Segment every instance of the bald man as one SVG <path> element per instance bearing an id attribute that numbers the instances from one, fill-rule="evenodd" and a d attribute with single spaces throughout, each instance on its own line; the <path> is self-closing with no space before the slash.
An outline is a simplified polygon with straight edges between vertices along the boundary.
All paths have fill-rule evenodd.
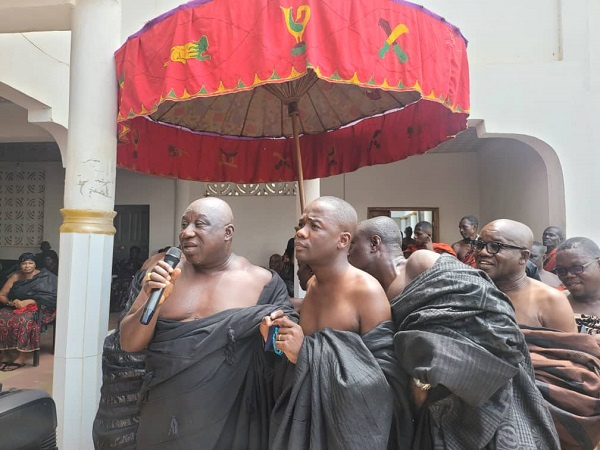
<path id="1" fill-rule="evenodd" d="M 533 240 L 533 234 L 530 228 L 522 223 L 505 219 L 500 219 L 492 222 L 483 227 L 480 233 L 480 237 L 475 244 L 477 267 L 487 273 L 499 289 L 509 297 L 515 310 L 515 317 L 518 324 L 533 327 L 543 327 L 555 329 L 567 332 L 576 332 L 576 326 L 572 309 L 565 295 L 541 282 L 527 277 L 525 270 Z"/>
<path id="2" fill-rule="evenodd" d="M 321 197 L 307 205 L 299 221 L 295 239 L 295 253 L 299 264 L 309 264 L 313 274 L 308 283 L 306 295 L 302 304 L 300 323 L 296 324 L 279 311 L 264 318 L 260 329 L 265 340 L 270 326 L 279 326 L 276 345 L 296 367 L 292 386 L 284 394 L 273 413 L 273 436 L 270 448 L 356 448 L 387 449 L 392 422 L 393 396 L 379 362 L 380 352 L 389 355 L 392 350 L 392 330 L 390 306 L 384 291 L 375 278 L 349 264 L 348 252 L 357 224 L 357 214 L 353 207 L 343 200 L 335 197 Z"/>
<path id="3" fill-rule="evenodd" d="M 559 448 L 551 418 L 532 377 L 530 362 L 523 336 L 514 321 L 514 312 L 509 300 L 479 271 L 460 262 L 456 258 L 426 250 L 416 251 L 406 260 L 402 257 L 400 231 L 395 222 L 386 216 L 360 222 L 348 257 L 352 264 L 372 274 L 385 289 L 392 307 L 396 334 L 394 340 L 395 355 L 403 373 L 409 376 L 408 392 L 416 410 L 414 440 L 407 445 L 393 448 L 490 448 L 510 441 L 515 448 Z M 467 415 L 471 426 L 464 426 Z M 526 413 L 522 408 L 523 403 L 528 405 Z"/>
<path id="4" fill-rule="evenodd" d="M 402 247 L 402 234 L 396 222 L 389 217 L 380 216 L 360 222 L 350 248 L 348 258 L 350 263 L 356 267 L 370 274 L 377 279 L 385 291 L 389 300 L 393 299 L 402 292 L 406 283 L 406 265 L 407 261 L 404 257 Z"/>
<path id="5" fill-rule="evenodd" d="M 200 441 L 205 448 L 268 448 L 270 412 L 274 404 L 274 372 L 285 369 L 286 363 L 272 353 L 266 353 L 257 335 L 262 317 L 276 310 L 283 310 L 290 317 L 295 318 L 284 283 L 274 272 L 258 267 L 231 251 L 234 233 L 233 214 L 226 202 L 216 198 L 208 197 L 193 202 L 182 215 L 179 237 L 183 258 L 174 270 L 162 259 L 150 267 L 140 292 L 120 327 L 120 342 L 123 350 L 133 352 L 146 351 L 146 379 L 142 393 L 142 405 L 137 437 L 138 448 L 195 448 Z M 140 318 L 151 290 L 162 288 L 166 291 L 149 325 L 140 324 Z"/>

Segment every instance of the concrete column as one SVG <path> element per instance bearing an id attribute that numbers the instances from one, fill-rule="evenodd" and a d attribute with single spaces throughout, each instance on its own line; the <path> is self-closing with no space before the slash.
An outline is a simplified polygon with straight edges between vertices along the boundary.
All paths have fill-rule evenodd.
<path id="1" fill-rule="evenodd" d="M 98 405 L 101 380 L 101 358 L 103 342 L 108 328 L 112 251 L 115 230 L 113 226 L 116 170 L 116 139 L 117 87 L 113 55 L 120 42 L 121 9 L 120 0 L 78 0 L 72 11 L 69 122 L 64 205 L 60 239 L 61 263 L 59 277 L 53 393 L 58 415 L 58 446 L 62 449 L 92 449 L 92 425 Z"/>
<path id="2" fill-rule="evenodd" d="M 314 179 L 310 180 L 304 180 L 304 189 L 306 204 L 307 205 L 314 200 L 321 196 L 320 191 L 320 179 Z M 304 298 L 306 292 L 300 288 L 298 279 L 297 274 L 298 266 L 297 261 L 294 257 L 294 296 L 298 298 Z M 300 211 L 300 199 L 298 194 L 296 197 L 296 209 L 298 212 L 298 218 L 303 214 Z"/>

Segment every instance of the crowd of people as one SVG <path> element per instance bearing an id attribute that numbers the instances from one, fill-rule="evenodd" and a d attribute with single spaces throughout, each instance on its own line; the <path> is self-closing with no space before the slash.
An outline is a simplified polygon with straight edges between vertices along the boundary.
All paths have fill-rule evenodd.
<path id="1" fill-rule="evenodd" d="M 593 449 L 600 441 L 600 333 L 600 248 L 588 238 L 565 239 L 561 230 L 551 226 L 534 248 L 533 232 L 525 225 L 511 220 L 497 220 L 479 229 L 476 217 L 467 216 L 458 224 L 462 239 L 451 246 L 432 242 L 431 223 L 416 224 L 413 242 L 403 246 L 401 230 L 392 218 L 378 217 L 358 223 L 356 211 L 346 201 L 333 197 L 322 197 L 305 206 L 293 242 L 302 286 L 307 292 L 303 300 L 292 298 L 281 275 L 284 258 L 272 257 L 268 271 L 231 252 L 235 228 L 230 207 L 220 199 L 206 198 L 193 202 L 183 214 L 179 244 L 184 256 L 175 269 L 158 257 L 150 258 L 136 277 L 127 307 L 114 341 L 126 355 L 144 355 L 136 391 L 118 391 L 120 373 L 132 374 L 112 363 L 105 366 L 102 404 L 93 429 L 96 448 L 190 448 L 200 442 L 203 448 L 346 448 L 456 448 Z M 164 290 L 156 313 L 147 326 L 139 321 L 151 291 L 157 288 Z M 103 406 L 114 404 L 111 394 L 130 401 L 126 418 Z M 558 278 L 560 285 L 529 278 L 526 271 L 530 257 L 540 279 L 551 280 L 543 271 Z"/>

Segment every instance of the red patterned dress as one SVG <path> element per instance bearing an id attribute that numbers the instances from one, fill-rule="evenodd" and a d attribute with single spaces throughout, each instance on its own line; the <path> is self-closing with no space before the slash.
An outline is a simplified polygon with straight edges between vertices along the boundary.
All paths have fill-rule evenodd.
<path id="1" fill-rule="evenodd" d="M 49 320 L 55 313 L 56 305 L 57 277 L 43 268 L 34 278 L 15 281 L 8 294 L 9 300 L 19 300 L 32 299 L 37 302 L 37 311 L 30 307 L 17 310 L 9 306 L 3 306 L 0 310 L 0 350 L 7 350 L 14 349 L 24 352 L 29 352 L 39 349 L 40 333 L 38 314 L 41 314 L 42 323 Z"/>

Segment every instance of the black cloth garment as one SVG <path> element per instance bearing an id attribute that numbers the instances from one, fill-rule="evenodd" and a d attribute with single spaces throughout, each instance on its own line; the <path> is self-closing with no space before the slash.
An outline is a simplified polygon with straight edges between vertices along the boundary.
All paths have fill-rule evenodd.
<path id="1" fill-rule="evenodd" d="M 282 309 L 292 318 L 297 318 L 291 307 L 285 286 L 281 279 L 273 273 L 273 278 L 263 289 L 256 306 L 226 310 L 199 320 L 184 322 L 158 320 L 154 337 L 146 352 L 146 372 L 137 438 L 138 448 L 183 449 L 199 448 L 208 449 L 265 449 L 268 445 L 270 413 L 280 392 L 278 379 L 284 380 L 283 373 L 289 364 L 285 358 L 266 352 L 259 331 L 261 319 L 275 310 Z"/>
<path id="2" fill-rule="evenodd" d="M 442 255 L 434 265 L 411 282 L 400 296 L 392 301 L 393 317 L 397 331 L 394 340 L 396 354 L 401 365 L 411 376 L 432 386 L 418 424 L 413 448 L 458 449 L 559 449 L 560 445 L 552 419 L 536 386 L 530 356 L 523 336 L 514 319 L 514 311 L 509 299 L 493 285 L 485 273 L 464 265 L 452 257 Z"/>
<path id="3" fill-rule="evenodd" d="M 10 300 L 18 299 L 20 300 L 31 299 L 35 300 L 37 304 L 45 308 L 56 309 L 57 295 L 57 276 L 45 269 L 41 269 L 39 273 L 32 278 L 15 281 L 7 295 Z"/>
<path id="4" fill-rule="evenodd" d="M 390 322 L 380 325 L 361 337 L 356 333 L 326 329 L 305 337 L 294 372 L 273 411 L 271 423 L 271 448 L 292 450 L 317 449 L 387 449 L 394 408 L 403 401 L 394 401 L 394 395 L 380 364 L 397 373 L 392 378 L 397 378 L 398 371 L 393 368 L 393 358 L 390 358 L 392 330 Z M 406 434 L 411 434 L 412 424 L 406 416 Z"/>
<path id="5" fill-rule="evenodd" d="M 94 420 L 92 434 L 95 449 L 108 449 L 131 450 L 136 449 L 136 439 L 139 420 L 139 405 L 141 394 L 142 379 L 145 373 L 145 354 L 141 352 L 125 352 L 121 349 L 119 325 L 121 321 L 127 314 L 139 293 L 146 270 L 142 268 L 134 277 L 128 289 L 128 302 L 120 316 L 116 329 L 104 339 L 102 362 L 102 379 L 101 394 L 98 411 Z"/>

